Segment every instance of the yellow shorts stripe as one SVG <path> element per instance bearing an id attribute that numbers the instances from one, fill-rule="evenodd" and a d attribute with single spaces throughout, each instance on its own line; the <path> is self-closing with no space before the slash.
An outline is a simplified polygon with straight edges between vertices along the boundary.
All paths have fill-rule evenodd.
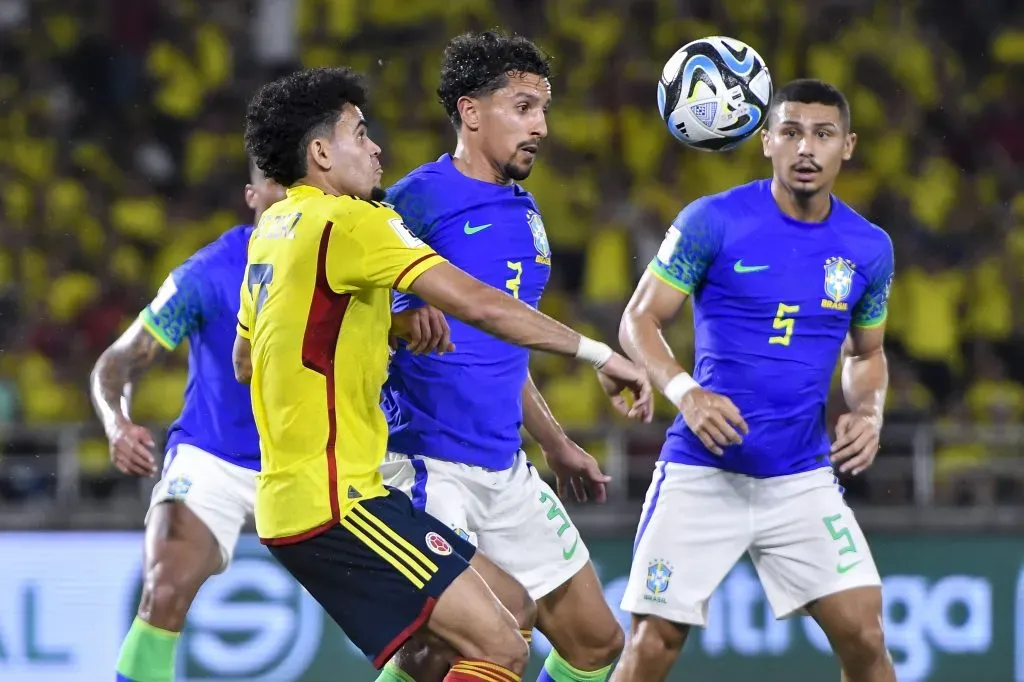
<path id="1" fill-rule="evenodd" d="M 374 525 L 378 532 L 391 542 L 405 550 L 412 558 L 420 563 L 431 574 L 435 573 L 438 569 L 437 565 L 432 561 L 421 551 L 412 545 L 403 537 L 358 503 L 353 506 L 352 511 L 362 519 Z"/>
<path id="2" fill-rule="evenodd" d="M 398 559 L 389 553 L 385 548 L 380 546 L 374 539 L 369 536 L 361 529 L 351 522 L 350 518 L 345 517 L 340 520 L 340 525 L 351 533 L 382 558 L 386 561 L 413 584 L 418 589 L 422 589 L 426 583 Z"/>
<path id="3" fill-rule="evenodd" d="M 417 575 L 424 580 L 429 580 L 432 574 L 415 561 L 403 550 L 381 534 L 363 519 L 354 514 L 349 514 L 346 519 L 368 537 L 372 538 L 376 547 L 386 552 L 391 556 L 402 562 L 406 569 Z"/>

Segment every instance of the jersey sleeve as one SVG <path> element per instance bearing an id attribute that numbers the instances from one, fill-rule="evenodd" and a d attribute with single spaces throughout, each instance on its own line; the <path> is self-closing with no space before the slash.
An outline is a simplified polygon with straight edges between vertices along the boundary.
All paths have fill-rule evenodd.
<path id="1" fill-rule="evenodd" d="M 429 197 L 428 192 L 430 183 L 416 177 L 405 176 L 386 191 L 386 201 L 402 218 L 408 229 L 414 236 L 426 240 L 431 230 L 430 213 L 428 203 Z"/>
<path id="2" fill-rule="evenodd" d="M 154 298 L 141 313 L 139 319 L 146 330 L 166 349 L 173 350 L 187 337 L 202 325 L 204 320 L 213 316 L 215 302 L 212 288 L 203 272 L 203 264 L 193 261 L 186 261 L 169 275 Z"/>
<path id="3" fill-rule="evenodd" d="M 722 230 L 719 222 L 705 201 L 699 200 L 690 204 L 680 212 L 671 225 L 657 254 L 648 266 L 649 271 L 664 282 L 688 295 L 692 294 L 702 281 L 720 249 L 722 241 Z"/>
<path id="4" fill-rule="evenodd" d="M 332 234 L 329 245 L 328 278 L 334 291 L 345 292 L 369 288 L 388 288 L 406 292 L 418 277 L 431 268 L 446 261 L 432 249 L 411 233 L 400 216 L 390 208 L 382 206 L 366 212 L 365 216 L 354 224 L 342 227 L 336 237 Z"/>
<path id="5" fill-rule="evenodd" d="M 251 331 L 253 324 L 254 302 L 252 296 L 252 292 L 248 284 L 249 278 L 249 266 L 247 263 L 240 290 L 240 304 L 236 322 L 236 331 L 239 336 L 247 340 L 251 340 Z"/>
<path id="6" fill-rule="evenodd" d="M 891 241 L 886 239 L 885 247 L 882 252 L 871 264 L 868 271 L 868 286 L 853 309 L 853 326 L 864 328 L 878 327 L 884 322 L 889 310 L 889 292 L 892 288 L 892 281 L 896 271 Z"/>

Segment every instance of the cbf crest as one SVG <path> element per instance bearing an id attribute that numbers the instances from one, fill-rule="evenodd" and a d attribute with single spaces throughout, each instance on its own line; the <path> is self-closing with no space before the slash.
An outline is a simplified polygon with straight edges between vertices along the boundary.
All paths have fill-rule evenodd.
<path id="1" fill-rule="evenodd" d="M 551 253 L 550 248 L 542 218 L 538 212 L 531 209 L 526 212 L 526 218 L 532 234 L 535 247 L 538 253 L 537 261 L 543 264 L 550 264 L 550 259 Z"/>
<path id="2" fill-rule="evenodd" d="M 850 260 L 840 257 L 830 257 L 825 262 L 824 291 L 827 297 L 821 301 L 821 307 L 839 311 L 847 311 L 849 305 L 847 300 L 851 293 L 856 265 Z"/>
<path id="3" fill-rule="evenodd" d="M 666 603 L 666 599 L 662 595 L 669 589 L 670 581 L 673 571 L 671 565 L 661 559 L 656 559 L 649 564 L 646 580 L 646 587 L 649 594 L 644 595 L 644 600 L 662 603 Z"/>

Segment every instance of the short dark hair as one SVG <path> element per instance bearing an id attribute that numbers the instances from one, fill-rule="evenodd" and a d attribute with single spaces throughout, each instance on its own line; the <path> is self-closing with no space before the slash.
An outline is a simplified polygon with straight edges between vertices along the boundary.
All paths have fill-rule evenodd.
<path id="1" fill-rule="evenodd" d="M 366 100 L 366 90 L 361 76 L 348 68 L 316 68 L 295 72 L 262 86 L 250 102 L 246 113 L 245 142 L 247 151 L 254 164 L 270 178 L 285 187 L 289 187 L 307 174 L 306 151 L 310 141 L 316 136 L 328 134 L 340 117 L 340 111 L 345 104 L 362 107 Z"/>
<path id="2" fill-rule="evenodd" d="M 850 131 L 851 117 L 849 104 L 843 93 L 833 85 L 817 79 L 797 79 L 786 84 L 775 93 L 769 115 L 769 126 L 772 122 L 772 117 L 778 107 L 787 102 L 796 102 L 810 104 L 820 104 L 837 107 L 845 130 Z"/>
<path id="3" fill-rule="evenodd" d="M 451 40 L 444 51 L 438 97 L 453 125 L 457 128 L 462 124 L 457 104 L 461 97 L 482 97 L 507 85 L 509 74 L 534 74 L 546 78 L 550 76 L 550 58 L 528 39 L 517 35 L 508 35 L 496 29 L 482 33 L 468 32 L 460 35 Z"/>

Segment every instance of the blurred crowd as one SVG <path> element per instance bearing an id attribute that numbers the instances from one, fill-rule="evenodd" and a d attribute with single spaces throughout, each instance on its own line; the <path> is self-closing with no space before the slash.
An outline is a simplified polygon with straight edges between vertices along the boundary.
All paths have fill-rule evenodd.
<path id="1" fill-rule="evenodd" d="M 756 141 L 724 155 L 686 151 L 668 136 L 655 111 L 655 83 L 665 59 L 690 38 L 723 33 L 751 43 L 766 60 L 777 84 L 799 76 L 821 77 L 846 91 L 859 144 L 839 183 L 838 195 L 888 231 L 896 246 L 897 271 L 888 326 L 891 369 L 890 422 L 1018 424 L 1024 417 L 1024 233 L 1024 28 L 1024 5 L 1008 0 L 967 3 L 836 0 L 451 0 L 219 0 L 0 0 L 0 138 L 6 151 L 0 163 L 3 242 L 0 254 L 0 423 L 38 426 L 90 421 L 86 377 L 95 359 L 144 306 L 173 267 L 224 230 L 248 219 L 241 192 L 247 176 L 241 129 L 246 100 L 263 81 L 301 66 L 348 64 L 370 75 L 372 135 L 381 143 L 388 182 L 453 147 L 455 135 L 434 95 L 443 44 L 460 31 L 498 26 L 527 35 L 554 57 L 554 99 L 543 156 L 526 184 L 540 203 L 556 263 L 543 310 L 594 334 L 614 338 L 618 316 L 675 212 L 690 200 L 770 173 Z M 539 357 L 533 371 L 557 417 L 569 428 L 588 428 L 603 422 L 608 410 L 591 374 L 574 363 Z M 185 381 L 185 353 L 149 373 L 134 397 L 135 420 L 159 425 L 175 418 Z M 995 451 L 975 442 L 938 444 L 939 466 L 944 475 L 971 470 Z M 691 319 L 686 315 L 668 333 L 683 359 L 692 353 Z M 107 465 L 104 442 L 88 439 L 82 447 L 83 466 L 100 471 Z M 670 419 L 673 407 L 661 400 L 660 415 Z"/>

